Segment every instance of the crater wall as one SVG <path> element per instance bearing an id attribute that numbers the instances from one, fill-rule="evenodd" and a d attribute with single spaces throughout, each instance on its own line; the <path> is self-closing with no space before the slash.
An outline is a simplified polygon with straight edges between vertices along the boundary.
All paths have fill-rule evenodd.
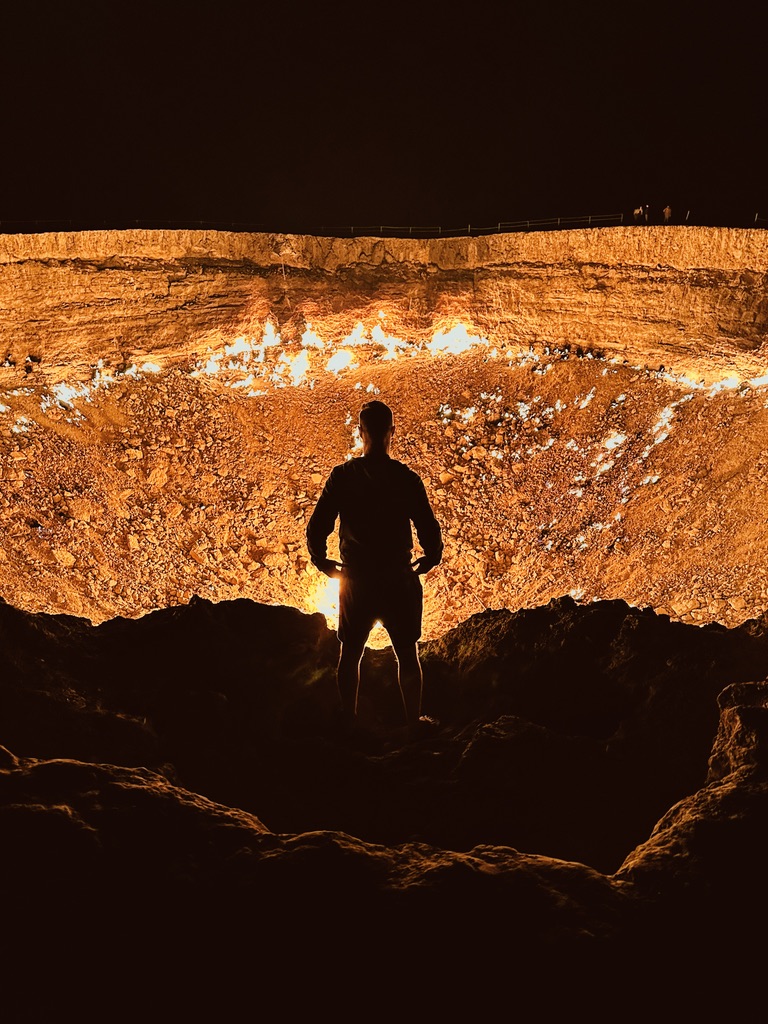
<path id="1" fill-rule="evenodd" d="M 436 327 L 465 320 L 494 343 L 584 346 L 649 366 L 667 365 L 709 380 L 728 370 L 749 374 L 763 364 L 768 316 L 768 236 L 765 231 L 669 226 L 610 228 L 426 240 L 366 238 L 339 239 L 302 236 L 190 231 L 116 231 L 0 236 L 0 337 L 5 350 L 0 385 L 17 384 L 30 356 L 50 381 L 88 379 L 98 359 L 114 368 L 153 358 L 166 368 L 199 356 L 213 333 L 235 334 L 260 329 L 268 317 L 286 341 L 297 340 L 310 322 L 330 341 L 341 341 L 357 323 L 385 309 L 392 323 L 413 339 L 430 336 Z"/>

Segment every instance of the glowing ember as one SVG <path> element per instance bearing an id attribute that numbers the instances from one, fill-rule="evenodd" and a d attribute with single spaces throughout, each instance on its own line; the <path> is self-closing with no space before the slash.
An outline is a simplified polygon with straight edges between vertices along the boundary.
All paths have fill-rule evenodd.
<path id="1" fill-rule="evenodd" d="M 603 442 L 605 448 L 611 450 L 618 447 L 623 444 L 626 439 L 626 435 L 619 433 L 614 433 Z"/>

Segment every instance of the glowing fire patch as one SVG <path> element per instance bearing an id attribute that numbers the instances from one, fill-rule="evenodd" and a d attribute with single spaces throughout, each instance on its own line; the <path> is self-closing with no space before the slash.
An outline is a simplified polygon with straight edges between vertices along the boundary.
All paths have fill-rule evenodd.
<path id="1" fill-rule="evenodd" d="M 307 328 L 301 337 L 302 346 L 305 348 L 313 348 L 322 349 L 325 347 L 325 343 L 308 325 Z"/>
<path id="2" fill-rule="evenodd" d="M 192 377 L 219 375 L 223 384 L 228 387 L 245 389 L 260 380 L 275 387 L 302 386 L 314 387 L 319 374 L 328 373 L 337 376 L 346 371 L 356 370 L 362 365 L 426 353 L 432 355 L 461 355 L 478 346 L 489 349 L 489 340 L 474 333 L 463 323 L 436 331 L 429 342 L 418 339 L 406 340 L 387 333 L 380 322 L 369 328 L 360 321 L 341 341 L 333 342 L 324 338 L 307 322 L 300 339 L 300 349 L 296 352 L 296 342 L 284 342 L 271 321 L 265 321 L 261 338 L 240 336 L 223 345 L 218 351 L 211 350 L 189 371 Z M 153 364 L 145 364 L 141 371 L 158 372 Z M 248 390 L 248 395 L 264 395 L 264 390 Z"/>
<path id="3" fill-rule="evenodd" d="M 322 613 L 325 617 L 329 628 L 336 629 L 338 624 L 339 580 L 323 577 L 318 583 L 314 591 L 310 596 L 309 603 L 313 611 Z"/>
<path id="4" fill-rule="evenodd" d="M 288 374 L 293 385 L 297 386 L 303 382 L 309 370 L 310 366 L 308 353 L 303 350 L 294 356 L 290 356 L 285 353 L 281 353 L 280 362 L 288 367 Z M 276 373 L 276 379 L 279 379 L 279 373 Z"/>
<path id="5" fill-rule="evenodd" d="M 373 342 L 385 349 L 384 359 L 396 359 L 398 355 L 398 351 L 407 348 L 407 343 L 401 339 L 387 335 L 383 330 L 380 325 L 375 325 L 371 333 Z"/>
<path id="6" fill-rule="evenodd" d="M 474 346 L 480 344 L 488 344 L 486 340 L 470 334 L 464 324 L 459 324 L 447 332 L 437 331 L 426 347 L 431 353 L 444 352 L 454 354 L 460 354 L 470 350 Z"/>
<path id="7" fill-rule="evenodd" d="M 338 629 L 339 597 L 339 580 L 323 577 L 317 584 L 314 591 L 310 593 L 307 605 L 309 612 L 319 612 L 324 615 L 328 628 L 334 631 Z M 365 646 L 372 649 L 382 649 L 392 645 L 389 636 L 380 623 L 376 621 Z"/>
<path id="8" fill-rule="evenodd" d="M 352 363 L 354 358 L 351 352 L 344 350 L 338 350 L 328 361 L 325 368 L 327 372 L 337 373 L 344 369 L 351 368 L 357 364 Z"/>

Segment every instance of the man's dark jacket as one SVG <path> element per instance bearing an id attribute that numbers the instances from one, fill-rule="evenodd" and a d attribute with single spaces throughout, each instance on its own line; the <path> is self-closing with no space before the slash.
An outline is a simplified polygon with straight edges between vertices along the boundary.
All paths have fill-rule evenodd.
<path id="1" fill-rule="evenodd" d="M 431 508 L 424 485 L 419 475 L 400 462 L 385 455 L 357 457 L 335 467 L 331 472 L 307 526 L 307 545 L 311 560 L 318 567 L 327 557 L 327 539 L 339 518 L 339 550 L 342 563 L 351 572 L 376 573 L 403 568 L 411 564 L 413 541 L 411 526 L 412 522 L 425 557 L 435 566 L 442 558 L 443 546 L 440 527 Z"/>

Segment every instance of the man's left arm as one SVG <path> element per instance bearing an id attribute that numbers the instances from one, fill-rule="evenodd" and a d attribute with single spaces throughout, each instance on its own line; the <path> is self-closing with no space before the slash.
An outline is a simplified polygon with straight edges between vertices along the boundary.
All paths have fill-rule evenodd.
<path id="1" fill-rule="evenodd" d="M 414 489 L 414 504 L 411 516 L 419 542 L 424 554 L 412 564 L 417 574 L 423 575 L 441 562 L 443 551 L 443 545 L 441 529 L 432 509 L 423 482 L 419 478 Z"/>

